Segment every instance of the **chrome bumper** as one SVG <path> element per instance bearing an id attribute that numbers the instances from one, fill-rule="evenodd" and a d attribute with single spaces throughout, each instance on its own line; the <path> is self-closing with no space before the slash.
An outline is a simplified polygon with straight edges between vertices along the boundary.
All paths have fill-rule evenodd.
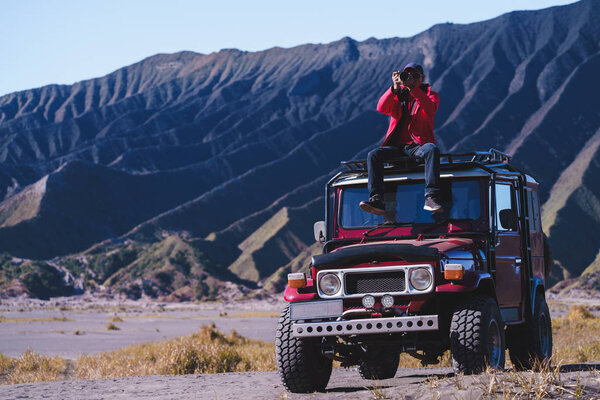
<path id="1" fill-rule="evenodd" d="M 438 315 L 426 315 L 424 316 L 413 316 L 401 317 L 360 319 L 320 322 L 292 323 L 292 337 L 313 337 L 336 336 L 387 333 L 404 332 L 425 331 L 438 330 Z"/>

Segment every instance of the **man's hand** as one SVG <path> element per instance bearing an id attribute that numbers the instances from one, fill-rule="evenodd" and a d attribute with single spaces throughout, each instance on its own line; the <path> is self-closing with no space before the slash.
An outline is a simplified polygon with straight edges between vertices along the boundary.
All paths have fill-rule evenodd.
<path id="1" fill-rule="evenodd" d="M 398 71 L 394 72 L 393 71 L 392 78 L 393 82 L 393 86 L 394 92 L 400 91 L 402 82 L 400 78 L 400 72 Z"/>

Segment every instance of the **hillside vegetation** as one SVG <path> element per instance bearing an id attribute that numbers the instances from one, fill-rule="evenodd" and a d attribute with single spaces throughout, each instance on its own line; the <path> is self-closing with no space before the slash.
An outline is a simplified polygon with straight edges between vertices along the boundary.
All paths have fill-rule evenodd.
<path id="1" fill-rule="evenodd" d="M 390 84 L 391 72 L 410 61 L 422 63 L 432 87 L 441 94 L 441 102 L 435 118 L 437 142 L 443 152 L 461 152 L 497 148 L 513 154 L 513 163 L 539 181 L 545 228 L 556 262 L 552 280 L 575 279 L 594 263 L 600 250 L 600 176 L 599 147 L 600 117 L 594 96 L 600 89 L 600 9 L 595 0 L 582 0 L 576 3 L 542 10 L 512 12 L 487 21 L 470 24 L 439 24 L 413 37 L 357 41 L 347 37 L 328 44 L 314 44 L 252 52 L 229 49 L 205 55 L 188 52 L 155 55 L 107 75 L 69 85 L 53 85 L 0 96 L 0 250 L 14 258 L 47 262 L 77 279 L 118 287 L 153 281 L 151 292 L 191 298 L 202 281 L 202 296 L 212 297 L 211 288 L 247 290 L 275 281 L 294 259 L 313 244 L 312 223 L 323 218 L 323 186 L 344 160 L 365 158 L 368 151 L 381 142 L 389 119 L 376 111 L 377 100 Z M 195 248 L 183 256 L 172 253 L 162 241 L 175 234 Z M 176 257 L 190 263 L 189 274 L 167 259 Z M 170 283 L 153 276 L 170 270 L 179 271 Z M 99 268 L 97 260 L 105 260 L 108 264 Z M 1 283 L 16 288 L 19 282 Z M 78 263 L 83 256 L 91 265 Z"/>

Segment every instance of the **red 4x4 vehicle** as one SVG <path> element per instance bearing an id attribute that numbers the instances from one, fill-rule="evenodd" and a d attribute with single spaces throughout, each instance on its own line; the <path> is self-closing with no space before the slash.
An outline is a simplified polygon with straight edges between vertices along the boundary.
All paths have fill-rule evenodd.
<path id="1" fill-rule="evenodd" d="M 426 363 L 434 363 L 450 348 L 454 371 L 473 374 L 487 367 L 500 368 L 504 367 L 506 347 L 514 366 L 528 369 L 535 360 L 547 360 L 552 354 L 551 320 L 545 297 L 545 278 L 550 261 L 541 225 L 536 180 L 510 165 L 510 155 L 492 149 L 488 152 L 442 155 L 441 172 L 443 212 L 434 214 L 423 210 L 423 166 L 406 159 L 395 160 L 385 167 L 385 189 L 386 215 L 378 216 L 361 211 L 358 203 L 368 197 L 366 164 L 362 161 L 344 162 L 347 170 L 336 175 L 326 186 L 326 221 L 315 223 L 315 236 L 324 243 L 323 254 L 313 257 L 309 274 L 289 274 L 285 297 L 290 304 L 283 312 L 277 328 L 276 351 L 278 369 L 284 385 L 292 392 L 308 392 L 324 389 L 329 381 L 333 360 L 341 361 L 342 366 L 358 365 L 361 377 L 368 379 L 386 379 L 396 375 L 400 352 L 406 352 Z"/>

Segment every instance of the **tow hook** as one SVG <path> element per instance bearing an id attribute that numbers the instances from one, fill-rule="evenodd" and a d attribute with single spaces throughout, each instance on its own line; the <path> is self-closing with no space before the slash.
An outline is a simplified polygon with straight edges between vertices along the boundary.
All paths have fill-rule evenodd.
<path id="1" fill-rule="evenodd" d="M 326 357 L 331 359 L 335 359 L 335 353 L 336 355 L 335 347 L 335 343 L 329 341 L 323 340 L 321 344 L 321 349 L 322 355 Z"/>

